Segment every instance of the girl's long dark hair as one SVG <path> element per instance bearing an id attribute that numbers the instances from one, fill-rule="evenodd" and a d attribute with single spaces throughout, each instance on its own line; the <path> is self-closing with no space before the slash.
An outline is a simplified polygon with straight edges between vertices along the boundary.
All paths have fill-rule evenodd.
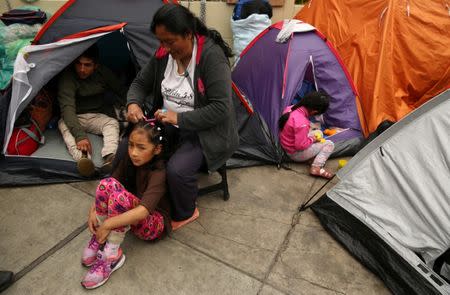
<path id="1" fill-rule="evenodd" d="M 142 129 L 146 134 L 149 142 L 156 146 L 161 144 L 164 151 L 165 137 L 163 126 L 161 126 L 157 122 L 155 126 L 144 121 L 140 121 L 134 125 L 129 125 L 128 129 L 126 133 L 128 136 L 134 131 Z M 136 168 L 133 164 L 130 158 L 128 150 L 121 166 L 124 171 L 122 183 L 127 190 L 134 194 L 137 194 L 136 181 Z M 152 160 L 147 163 L 143 165 L 143 169 L 152 170 L 160 169 L 162 165 L 163 151 L 159 155 L 155 155 Z"/>
<path id="2" fill-rule="evenodd" d="M 217 30 L 209 29 L 190 11 L 184 6 L 176 4 L 165 4 L 154 15 L 150 28 L 153 33 L 155 33 L 156 27 L 163 24 L 168 31 L 174 34 L 185 36 L 190 33 L 206 36 L 212 39 L 215 43 L 221 47 L 226 57 L 232 57 L 233 55 L 232 51 L 228 44 L 223 39 L 221 35 Z"/>
<path id="3" fill-rule="evenodd" d="M 302 98 L 301 98 L 299 102 L 292 107 L 290 111 L 285 113 L 280 117 L 278 121 L 279 128 L 280 132 L 284 127 L 289 118 L 291 112 L 303 106 L 304 107 L 311 111 L 316 111 L 320 114 L 323 114 L 327 110 L 329 106 L 330 97 L 323 89 L 318 91 L 312 91 L 307 94 Z"/>

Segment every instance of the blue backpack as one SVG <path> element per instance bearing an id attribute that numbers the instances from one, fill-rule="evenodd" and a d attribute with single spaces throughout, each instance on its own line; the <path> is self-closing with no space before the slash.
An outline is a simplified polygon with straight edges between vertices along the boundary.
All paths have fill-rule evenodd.
<path id="1" fill-rule="evenodd" d="M 272 15 L 272 8 L 268 0 L 239 0 L 236 4 L 233 11 L 233 20 L 246 19 L 250 15 L 254 13 L 259 14 L 267 14 L 271 19 Z"/>

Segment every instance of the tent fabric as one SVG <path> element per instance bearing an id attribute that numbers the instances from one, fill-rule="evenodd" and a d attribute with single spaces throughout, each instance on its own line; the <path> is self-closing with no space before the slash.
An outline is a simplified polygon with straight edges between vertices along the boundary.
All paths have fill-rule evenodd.
<path id="1" fill-rule="evenodd" d="M 10 186 L 33 185 L 51 183 L 63 183 L 86 180 L 81 177 L 80 176 L 73 161 L 60 160 L 41 158 L 20 156 L 16 157 L 6 157 L 0 161 L 0 187 Z"/>
<path id="2" fill-rule="evenodd" d="M 232 79 L 241 94 L 251 103 L 252 107 L 257 115 L 254 119 L 243 113 L 239 123 L 240 145 L 236 155 L 242 153 L 247 154 L 249 158 L 260 159 L 264 162 L 269 162 L 280 164 L 283 158 L 283 152 L 278 141 L 278 120 L 286 106 L 291 105 L 303 82 L 308 80 L 327 92 L 332 98 L 329 109 L 322 117 L 326 127 L 339 127 L 348 130 L 335 136 L 338 140 L 347 140 L 358 137 L 362 137 L 355 99 L 356 94 L 351 80 L 349 80 L 339 60 L 330 48 L 330 44 L 315 31 L 294 32 L 289 40 L 283 44 L 276 41 L 277 36 L 282 28 L 283 22 L 279 22 L 266 29 L 252 41 L 242 53 L 239 61 L 232 73 Z M 241 110 L 237 110 L 238 118 Z"/>
<path id="3" fill-rule="evenodd" d="M 82 52 L 88 48 L 100 38 L 108 33 L 101 33 L 77 39 L 70 39 L 44 45 L 30 45 L 23 48 L 16 58 L 14 69 L 12 89 L 12 94 L 6 124 L 6 131 L 3 148 L 3 153 L 6 153 L 6 148 L 16 120 L 32 99 L 37 93 L 47 82 L 68 65 Z M 51 53 L 52 59 L 48 58 Z"/>
<path id="4" fill-rule="evenodd" d="M 294 18 L 313 24 L 333 43 L 348 69 L 359 92 L 358 105 L 361 109 L 359 113 L 363 131 L 366 136 L 377 128 L 378 124 L 385 120 L 397 121 L 427 101 L 450 87 L 450 21 L 448 4 L 439 0 L 422 1 L 378 0 L 363 1 L 355 0 L 314 0 L 305 5 Z"/>
<path id="5" fill-rule="evenodd" d="M 66 146 L 60 145 L 61 150 L 55 150 L 51 159 L 52 147 L 58 146 L 55 141 L 52 145 L 43 147 L 30 157 L 5 155 L 7 144 L 16 120 L 39 90 L 52 80 L 60 72 L 96 41 L 99 45 L 102 63 L 114 66 L 113 70 L 118 70 L 124 81 L 138 69 L 146 63 L 159 45 L 156 39 L 150 32 L 150 22 L 155 12 L 163 5 L 162 1 L 135 0 L 132 5 L 120 0 L 97 1 L 77 0 L 70 0 L 46 23 L 36 36 L 33 45 L 25 47 L 18 55 L 16 59 L 12 84 L 0 95 L 0 152 L 0 186 L 37 184 L 73 181 L 85 179 L 76 172 L 76 163 L 72 160 L 66 160 Z M 130 70 L 132 66 L 129 61 L 134 61 L 134 69 Z M 57 158 L 61 153 L 65 156 Z"/>
<path id="6" fill-rule="evenodd" d="M 121 0 L 96 1 L 82 0 L 71 1 L 55 14 L 55 18 L 50 20 L 51 26 L 44 26 L 42 32 L 39 32 L 34 41 L 35 44 L 45 44 L 58 41 L 66 36 L 91 29 L 125 22 L 128 24 L 124 29 L 127 38 L 132 52 L 139 66 L 143 67 L 151 55 L 160 44 L 150 30 L 150 23 L 155 12 L 164 4 L 163 1 L 153 0 L 155 1 L 141 0 L 134 1 L 131 6 L 129 2 Z"/>
<path id="7" fill-rule="evenodd" d="M 450 148 L 450 139 L 448 131 L 450 124 L 450 90 L 447 90 L 392 126 L 364 148 L 342 169 L 338 172 L 339 182 L 326 194 L 328 198 L 357 219 L 393 249 L 395 253 L 409 264 L 408 268 L 414 268 L 415 275 L 420 274 L 442 294 L 450 294 L 450 286 L 431 271 L 436 259 L 449 249 L 450 241 L 450 217 L 448 213 L 450 209 Z M 385 278 L 387 268 L 375 270 L 390 288 L 397 291 L 395 284 L 405 284 L 414 289 L 414 280 L 402 277 L 392 281 Z M 349 247 L 361 243 L 364 237 L 355 235 L 354 237 L 337 238 Z M 337 234 L 345 227 L 352 227 L 352 223 L 340 224 L 335 220 L 325 227 Z M 371 251 L 372 255 L 380 249 L 374 247 Z M 367 257 L 360 257 L 364 261 L 370 263 Z M 326 215 L 329 209 L 317 214 Z M 433 294 L 425 292 L 416 294 Z M 419 266 L 423 261 L 425 266 Z M 422 270 L 426 267 L 427 273 Z"/>
<path id="8" fill-rule="evenodd" d="M 329 126 L 338 126 L 342 128 L 349 128 L 360 131 L 360 126 L 355 103 L 355 94 L 352 90 L 351 83 L 346 77 L 337 60 L 321 38 L 314 32 L 295 33 L 293 38 L 288 43 L 276 43 L 275 40 L 279 30 L 273 26 L 264 35 L 260 37 L 246 53 L 242 56 L 240 61 L 232 73 L 233 81 L 250 100 L 255 109 L 262 114 L 268 125 L 270 130 L 274 135 L 278 136 L 278 128 L 277 123 L 283 109 L 290 105 L 303 79 L 310 61 L 314 61 L 318 87 L 325 90 L 333 99 L 328 110 L 324 116 L 325 123 Z"/>
<path id="9" fill-rule="evenodd" d="M 388 244 L 362 222 L 349 213 L 325 195 L 312 206 L 313 212 L 317 215 L 323 227 L 349 251 L 369 269 L 380 277 L 393 294 L 402 295 L 426 295 L 443 294 L 436 289 L 436 284 L 430 283 L 424 275 L 443 284 L 443 280 L 437 275 L 431 273 L 431 269 L 420 261 L 417 261 L 417 268 L 412 266 Z"/>

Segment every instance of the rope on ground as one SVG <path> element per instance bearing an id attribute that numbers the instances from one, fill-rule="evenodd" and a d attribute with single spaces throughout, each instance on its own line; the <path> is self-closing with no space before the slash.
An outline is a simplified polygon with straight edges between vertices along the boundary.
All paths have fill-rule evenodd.
<path id="1" fill-rule="evenodd" d="M 304 203 L 299 207 L 299 212 L 305 211 L 305 210 L 309 208 L 312 204 L 309 204 L 310 201 L 315 198 L 316 195 L 332 180 L 335 176 L 335 174 L 332 178 L 327 180 L 316 192 L 313 196 L 312 196 Z"/>

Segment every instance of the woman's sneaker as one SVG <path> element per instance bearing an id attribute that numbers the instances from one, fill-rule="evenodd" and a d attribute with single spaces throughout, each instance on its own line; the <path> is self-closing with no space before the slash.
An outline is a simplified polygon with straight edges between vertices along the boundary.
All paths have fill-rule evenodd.
<path id="1" fill-rule="evenodd" d="M 82 256 L 82 265 L 89 267 L 93 265 L 96 262 L 97 258 L 97 253 L 101 245 L 97 242 L 96 237 L 97 236 L 93 235 L 92 236 L 86 247 L 84 248 Z"/>
<path id="2" fill-rule="evenodd" d="M 89 270 L 85 277 L 81 283 L 82 286 L 87 289 L 93 289 L 99 287 L 105 283 L 109 278 L 114 271 L 118 269 L 124 264 L 125 260 L 125 256 L 123 253 L 121 248 L 119 248 L 118 253 L 116 257 L 107 257 L 103 251 L 99 251 L 97 259 L 95 263 Z"/>

